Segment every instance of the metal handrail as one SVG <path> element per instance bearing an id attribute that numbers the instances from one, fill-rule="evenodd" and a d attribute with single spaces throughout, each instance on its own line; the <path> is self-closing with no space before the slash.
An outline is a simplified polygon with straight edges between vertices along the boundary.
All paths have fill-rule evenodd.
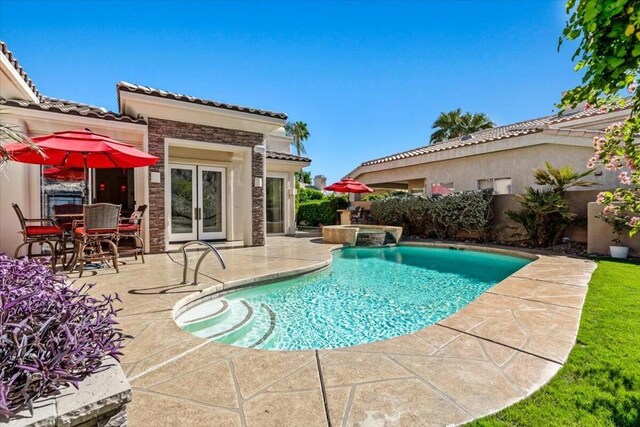
<path id="1" fill-rule="evenodd" d="M 182 284 L 187 284 L 188 256 L 187 258 L 186 248 L 190 246 L 197 245 L 206 246 L 207 248 L 200 256 L 196 264 L 194 272 L 194 277 L 192 285 L 198 285 L 198 276 L 200 267 L 206 255 L 211 252 L 215 253 L 223 269 L 226 269 L 226 265 L 222 256 L 216 248 L 207 242 L 198 240 L 193 240 L 185 243 L 179 247 L 183 254 L 183 279 Z"/>

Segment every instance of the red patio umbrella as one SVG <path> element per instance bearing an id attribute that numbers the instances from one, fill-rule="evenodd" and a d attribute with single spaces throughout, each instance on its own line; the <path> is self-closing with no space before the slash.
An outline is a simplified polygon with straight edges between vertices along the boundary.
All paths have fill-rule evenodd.
<path id="1" fill-rule="evenodd" d="M 324 188 L 325 191 L 331 191 L 343 193 L 367 193 L 375 191 L 367 186 L 349 177 L 347 177 L 339 181 Z"/>
<path id="2" fill-rule="evenodd" d="M 25 163 L 58 166 L 64 168 L 82 168 L 84 172 L 85 188 L 83 196 L 87 197 L 88 177 L 87 169 L 112 168 L 131 168 L 155 165 L 159 158 L 139 150 L 128 144 L 112 139 L 107 136 L 97 134 L 88 129 L 60 132 L 31 139 L 39 147 L 44 155 L 21 144 L 10 144 L 5 147 L 9 153 L 11 160 Z"/>

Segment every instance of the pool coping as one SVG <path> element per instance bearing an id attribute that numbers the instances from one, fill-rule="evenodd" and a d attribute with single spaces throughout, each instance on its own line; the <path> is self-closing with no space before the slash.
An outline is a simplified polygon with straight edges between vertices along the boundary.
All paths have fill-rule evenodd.
<path id="1" fill-rule="evenodd" d="M 162 312 L 135 311 L 129 318 L 158 319 L 141 331 L 133 332 L 135 348 L 125 367 L 134 390 L 132 425 L 141 420 L 211 421 L 213 415 L 225 416 L 230 425 L 350 425 L 367 422 L 416 425 L 427 421 L 439 425 L 459 425 L 498 411 L 530 395 L 551 379 L 562 366 L 575 342 L 583 302 L 595 263 L 581 258 L 540 254 L 509 248 L 464 243 L 404 241 L 400 245 L 465 249 L 520 257 L 533 261 L 488 290 L 456 313 L 437 323 L 410 334 L 366 344 L 331 350 L 282 351 L 240 348 L 199 338 L 179 328 L 174 319 L 186 307 L 243 287 L 255 286 L 318 271 L 331 265 L 333 251 L 342 249 L 343 245 L 320 244 L 314 240 L 281 238 L 273 249 L 240 248 L 232 250 L 250 257 L 257 254 L 270 260 L 262 268 L 253 270 L 268 273 L 248 276 L 244 265 L 236 263 L 229 272 L 212 277 L 218 284 L 201 289 L 194 286 L 189 296 L 163 299 L 157 303 Z M 232 386 L 216 380 L 217 386 L 199 395 L 193 383 L 212 376 L 223 378 L 230 374 Z M 237 403 L 221 403 L 219 392 L 231 386 Z M 150 346 L 152 353 L 140 351 L 167 332 L 170 343 Z M 179 404 L 181 409 L 154 411 L 153 405 Z M 169 271 L 178 276 L 181 267 L 167 260 Z M 290 245 L 295 249 L 287 253 L 279 249 Z M 306 257 L 297 254 L 309 250 Z"/>

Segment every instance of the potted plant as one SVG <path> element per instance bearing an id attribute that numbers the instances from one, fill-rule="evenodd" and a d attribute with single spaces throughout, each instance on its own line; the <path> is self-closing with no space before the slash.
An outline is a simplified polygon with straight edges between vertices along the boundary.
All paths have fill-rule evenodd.
<path id="1" fill-rule="evenodd" d="M 611 227 L 615 235 L 609 248 L 611 257 L 619 259 L 625 259 L 628 257 L 629 247 L 623 245 L 621 240 L 623 232 L 630 229 L 627 216 L 622 213 L 617 206 L 611 205 L 605 207 L 602 213 L 599 217 Z"/>

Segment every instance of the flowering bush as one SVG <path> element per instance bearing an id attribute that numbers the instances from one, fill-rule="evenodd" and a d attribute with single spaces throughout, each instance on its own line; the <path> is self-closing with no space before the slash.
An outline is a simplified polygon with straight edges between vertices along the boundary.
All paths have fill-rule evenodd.
<path id="1" fill-rule="evenodd" d="M 598 216 L 609 225 L 614 233 L 616 237 L 611 241 L 615 244 L 621 246 L 622 244 L 621 237 L 622 239 L 622 233 L 630 228 L 628 216 L 621 211 L 618 206 L 614 205 L 608 205 L 604 207 L 602 214 Z"/>
<path id="2" fill-rule="evenodd" d="M 589 160 L 587 166 L 593 169 L 598 163 L 602 163 L 607 170 L 620 171 L 618 177 L 621 184 L 627 186 L 619 188 L 614 191 L 601 192 L 596 199 L 598 203 L 605 205 L 601 218 L 611 225 L 615 224 L 619 225 L 617 230 L 614 226 L 614 233 L 619 234 L 618 229 L 623 225 L 622 229 L 629 229 L 631 237 L 640 230 L 640 149 L 634 142 L 634 138 L 640 131 L 640 119 L 636 117 L 631 117 L 624 122 L 616 123 L 607 128 L 604 135 L 594 137 L 593 143 L 595 152 L 594 156 Z"/>
<path id="3" fill-rule="evenodd" d="M 97 371 L 106 355 L 118 359 L 121 352 L 124 335 L 116 326 L 114 302 L 119 297 L 104 296 L 97 298 L 88 295 L 87 291 L 93 285 L 85 285 L 78 289 L 73 288 L 39 261 L 24 259 L 15 260 L 0 253 L 0 415 L 10 417 L 25 407 L 31 409 L 33 401 L 40 397 L 58 393 L 60 388 L 69 385 L 76 386 L 86 376 Z"/>
<path id="4" fill-rule="evenodd" d="M 598 198 L 598 202 L 605 205 L 605 216 L 617 211 L 626 213 L 625 223 L 630 230 L 631 236 L 640 231 L 640 148 L 634 140 L 640 132 L 640 99 L 637 80 L 640 73 L 640 8 L 637 0 L 595 1 L 590 0 L 567 0 L 566 7 L 570 15 L 560 41 L 575 41 L 579 43 L 573 57 L 576 62 L 575 69 L 583 72 L 581 85 L 564 92 L 560 107 L 574 106 L 583 101 L 587 102 L 587 108 L 599 108 L 602 113 L 625 105 L 631 105 L 631 114 L 625 121 L 609 126 L 603 136 L 594 137 L 595 154 L 586 165 L 593 169 L 600 162 L 609 170 L 620 170 L 619 179 L 624 186 L 613 191 L 601 193 Z M 626 89 L 630 97 L 625 102 L 619 98 L 620 92 Z"/>

